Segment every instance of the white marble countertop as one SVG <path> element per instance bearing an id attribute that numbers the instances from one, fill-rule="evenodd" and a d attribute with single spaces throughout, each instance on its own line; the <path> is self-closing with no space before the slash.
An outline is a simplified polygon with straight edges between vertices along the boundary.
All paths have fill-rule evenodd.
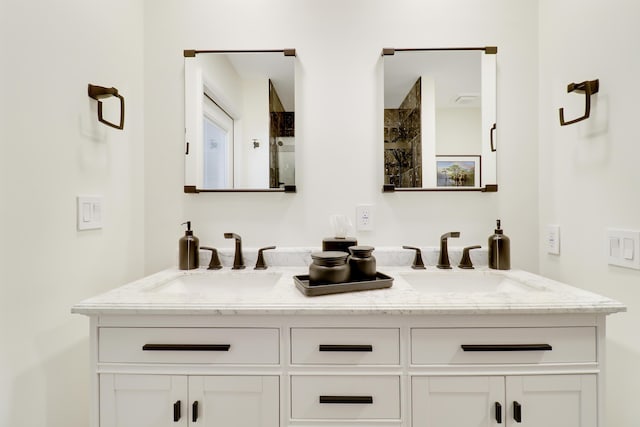
<path id="1" fill-rule="evenodd" d="M 208 270 L 204 268 L 188 271 L 173 269 L 165 270 L 80 302 L 72 307 L 72 312 L 87 315 L 129 315 L 133 314 L 174 315 L 312 315 L 375 314 L 398 315 L 441 314 L 549 314 L 590 313 L 609 314 L 626 310 L 625 306 L 618 301 L 527 272 L 518 270 L 500 271 L 490 270 L 485 266 L 479 266 L 471 274 L 486 275 L 503 275 L 507 278 L 531 287 L 534 292 L 453 292 L 425 293 L 417 290 L 402 276 L 406 274 L 455 274 L 463 271 L 456 268 L 443 271 L 431 266 L 424 270 L 412 270 L 403 259 L 404 266 L 378 264 L 378 271 L 395 278 L 391 288 L 309 297 L 305 296 L 295 287 L 293 275 L 309 274 L 307 265 L 283 266 L 272 266 L 263 271 L 254 271 L 251 267 L 237 272 L 225 267 L 221 270 Z M 162 292 L 164 286 L 178 278 L 199 275 L 200 287 L 189 292 L 174 289 L 170 292 Z M 270 289 L 255 292 L 241 288 L 238 277 L 251 279 L 255 288 L 255 279 L 270 278 L 276 282 Z M 226 281 L 232 281 L 238 292 L 230 291 L 231 287 Z M 217 292 L 214 287 L 220 287 L 227 291 Z"/>

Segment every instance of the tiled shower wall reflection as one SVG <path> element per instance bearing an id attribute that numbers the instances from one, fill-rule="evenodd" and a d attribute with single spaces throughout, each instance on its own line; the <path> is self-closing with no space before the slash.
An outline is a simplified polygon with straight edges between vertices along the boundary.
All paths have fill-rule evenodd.
<path id="1" fill-rule="evenodd" d="M 422 187 L 422 174 L 421 167 L 422 161 L 421 138 L 421 82 L 419 78 L 406 96 L 398 109 L 384 109 L 384 152 L 385 184 L 392 184 L 396 187 Z"/>

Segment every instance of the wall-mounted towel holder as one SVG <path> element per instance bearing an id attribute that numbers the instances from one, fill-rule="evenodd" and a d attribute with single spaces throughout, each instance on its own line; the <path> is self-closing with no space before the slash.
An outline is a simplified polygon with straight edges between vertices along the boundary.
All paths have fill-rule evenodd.
<path id="1" fill-rule="evenodd" d="M 119 94 L 117 89 L 113 87 L 109 88 L 88 84 L 88 95 L 89 97 L 98 101 L 98 120 L 105 125 L 118 129 L 123 129 L 124 123 L 125 111 L 124 98 Z M 120 102 L 120 118 L 119 125 L 109 122 L 103 118 L 102 109 L 102 103 L 101 99 L 106 98 L 111 96 L 119 98 Z"/>
<path id="2" fill-rule="evenodd" d="M 564 120 L 564 108 L 559 108 L 560 124 L 563 126 L 579 122 L 586 119 L 590 116 L 591 95 L 597 93 L 599 89 L 599 80 L 585 81 L 579 83 L 570 83 L 567 87 L 568 94 L 572 92 L 585 93 L 585 111 L 584 115 L 575 119 L 567 121 Z"/>

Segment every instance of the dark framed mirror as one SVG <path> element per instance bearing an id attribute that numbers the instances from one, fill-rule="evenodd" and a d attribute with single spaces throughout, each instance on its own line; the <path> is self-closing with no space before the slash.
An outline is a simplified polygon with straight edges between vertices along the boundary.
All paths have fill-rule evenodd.
<path id="1" fill-rule="evenodd" d="M 383 49 L 384 81 L 384 191 L 497 191 L 496 79 L 497 67 L 496 61 L 497 47 L 470 47 L 464 48 Z"/>
<path id="2" fill-rule="evenodd" d="M 290 49 L 276 50 L 249 50 L 241 51 L 219 50 L 184 50 L 185 78 L 185 192 L 191 193 L 210 192 L 295 192 L 295 49 Z"/>

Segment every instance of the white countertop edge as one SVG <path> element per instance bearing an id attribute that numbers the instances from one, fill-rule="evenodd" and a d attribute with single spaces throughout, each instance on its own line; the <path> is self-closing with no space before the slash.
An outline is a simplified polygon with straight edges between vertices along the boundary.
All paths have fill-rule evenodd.
<path id="1" fill-rule="evenodd" d="M 291 276 L 306 273 L 306 267 L 292 267 L 271 267 L 265 272 L 282 273 L 271 294 L 249 297 L 219 298 L 215 301 L 205 301 L 197 295 L 182 295 L 160 296 L 148 291 L 170 279 L 193 274 L 210 274 L 213 278 L 220 273 L 203 269 L 184 271 L 173 269 L 163 270 L 102 294 L 83 301 L 73 306 L 70 312 L 85 315 L 272 315 L 377 315 L 482 314 L 611 314 L 627 310 L 622 303 L 594 293 L 521 270 L 500 271 L 499 273 L 536 286 L 544 286 L 550 289 L 539 301 L 518 299 L 512 295 L 460 294 L 432 296 L 420 295 L 402 278 L 401 274 L 416 271 L 408 267 L 382 266 L 377 269 L 395 278 L 392 288 L 309 297 L 304 297 L 295 287 Z M 490 269 L 481 267 L 476 270 L 480 274 Z M 246 269 L 235 274 L 245 274 L 254 270 Z M 430 272 L 439 272 L 431 267 Z M 232 271 L 225 269 L 222 274 Z"/>
<path id="2" fill-rule="evenodd" d="M 116 308 L 101 306 L 91 307 L 87 306 L 72 309 L 72 313 L 90 316 L 95 315 L 190 315 L 207 316 L 230 315 L 244 315 L 248 316 L 261 315 L 309 316 L 320 315 L 438 315 L 444 314 L 455 315 L 526 314 L 611 314 L 627 310 L 618 306 L 604 307 L 570 307 L 566 306 L 552 307 L 547 306 L 538 308 L 529 306 L 505 308 L 501 307 L 479 307 L 475 308 L 463 307 L 414 307 L 379 307 L 368 309 L 317 308 L 312 309 L 300 307 L 287 309 L 281 308 L 240 307 L 230 308 L 202 307 L 197 308 L 191 307 L 152 307 L 154 308 L 120 306 Z"/>

